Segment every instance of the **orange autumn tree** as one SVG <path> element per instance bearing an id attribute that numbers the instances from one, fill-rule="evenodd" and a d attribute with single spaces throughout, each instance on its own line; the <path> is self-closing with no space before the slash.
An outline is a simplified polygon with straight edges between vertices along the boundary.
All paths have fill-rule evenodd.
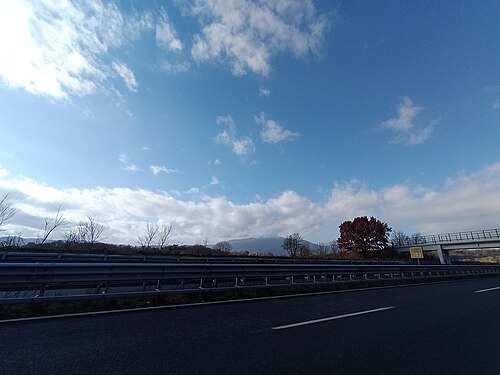
<path id="1" fill-rule="evenodd" d="M 340 248 L 346 250 L 353 250 L 361 253 L 364 259 L 367 259 L 368 255 L 368 251 L 384 249 L 387 246 L 389 233 L 393 230 L 385 223 L 373 217 L 369 219 L 365 216 L 355 218 L 351 221 L 345 221 L 339 226 L 340 232 L 340 236 L 337 242 Z"/>

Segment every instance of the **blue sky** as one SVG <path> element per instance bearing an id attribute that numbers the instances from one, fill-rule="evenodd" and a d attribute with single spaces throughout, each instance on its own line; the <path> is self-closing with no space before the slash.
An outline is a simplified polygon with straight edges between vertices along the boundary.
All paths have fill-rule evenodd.
<path id="1" fill-rule="evenodd" d="M 0 1 L 0 194 L 10 194 L 20 212 L 3 230 L 35 237 L 43 228 L 44 218 L 53 216 L 60 203 L 68 225 L 56 234 L 60 237 L 74 224 L 92 214 L 106 225 L 108 241 L 133 244 L 148 222 L 175 222 L 171 241 L 181 243 L 212 242 L 235 238 L 286 235 L 297 232 L 311 241 L 327 242 L 338 237 L 338 224 L 359 215 L 374 215 L 399 231 L 430 233 L 500 227 L 500 21 L 500 3 L 495 1 L 385 2 L 284 0 L 278 1 L 216 0 L 180 1 Z"/>

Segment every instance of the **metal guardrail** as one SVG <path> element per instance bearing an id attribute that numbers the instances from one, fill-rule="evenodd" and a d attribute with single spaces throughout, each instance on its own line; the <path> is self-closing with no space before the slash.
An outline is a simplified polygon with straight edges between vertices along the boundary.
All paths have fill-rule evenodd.
<path id="1" fill-rule="evenodd" d="M 254 256 L 242 257 L 220 256 L 207 257 L 193 256 L 172 256 L 150 255 L 134 255 L 100 254 L 69 253 L 33 252 L 19 252 L 5 251 L 0 253 L 0 262 L 70 262 L 74 263 L 99 262 L 130 263 L 211 263 L 242 263 L 297 264 L 321 264 L 325 263 L 338 264 L 400 264 L 400 262 L 394 261 L 367 261 L 345 260 L 305 259 L 297 259 L 285 257 L 262 257 Z"/>
<path id="2" fill-rule="evenodd" d="M 144 296 L 168 294 L 231 290 L 246 288 L 264 288 L 290 286 L 369 282 L 400 279 L 463 277 L 474 275 L 493 274 L 500 274 L 500 265 L 428 265 L 424 266 L 406 265 L 363 265 L 305 264 L 242 264 L 172 263 L 168 264 L 120 263 L 0 263 L 0 304 L 25 303 L 32 302 Z"/>
<path id="3" fill-rule="evenodd" d="M 452 233 L 443 234 L 423 235 L 412 237 L 392 243 L 393 246 L 417 245 L 420 244 L 430 244 L 452 242 L 461 242 L 479 240 L 479 241 L 483 240 L 500 239 L 500 229 L 490 229 L 486 230 L 467 231 Z"/>

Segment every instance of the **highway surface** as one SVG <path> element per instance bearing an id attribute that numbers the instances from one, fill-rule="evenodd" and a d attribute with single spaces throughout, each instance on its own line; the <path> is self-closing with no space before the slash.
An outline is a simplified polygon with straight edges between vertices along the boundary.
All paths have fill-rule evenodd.
<path id="1" fill-rule="evenodd" d="M 114 313 L 0 323 L 0 374 L 280 374 L 500 374 L 500 276 L 443 283 L 251 301 Z"/>

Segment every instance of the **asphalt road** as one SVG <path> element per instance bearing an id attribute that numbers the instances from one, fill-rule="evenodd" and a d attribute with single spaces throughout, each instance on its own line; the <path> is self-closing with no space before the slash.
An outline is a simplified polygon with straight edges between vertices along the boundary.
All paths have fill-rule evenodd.
<path id="1" fill-rule="evenodd" d="M 84 316 L 0 323 L 0 374 L 286 374 L 500 374 L 500 276 L 444 283 L 275 299 Z"/>

